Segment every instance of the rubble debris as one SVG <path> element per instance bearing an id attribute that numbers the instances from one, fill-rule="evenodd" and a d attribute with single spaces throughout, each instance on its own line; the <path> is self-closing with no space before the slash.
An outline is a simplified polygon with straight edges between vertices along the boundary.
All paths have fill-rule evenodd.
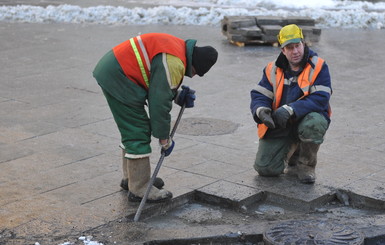
<path id="1" fill-rule="evenodd" d="M 274 46 L 278 46 L 277 35 L 282 27 L 289 24 L 295 24 L 302 28 L 305 42 L 310 46 L 314 42 L 318 42 L 321 34 L 321 29 L 316 27 L 315 26 L 315 20 L 308 17 L 292 16 L 284 18 L 285 17 L 269 16 L 225 16 L 221 21 L 222 34 L 228 38 L 229 42 L 238 46 L 243 46 L 249 44 L 270 44 Z"/>

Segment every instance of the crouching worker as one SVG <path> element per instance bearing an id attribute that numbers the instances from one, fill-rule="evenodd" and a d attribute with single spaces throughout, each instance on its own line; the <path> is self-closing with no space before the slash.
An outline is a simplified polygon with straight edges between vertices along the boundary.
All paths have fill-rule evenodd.
<path id="1" fill-rule="evenodd" d="M 302 31 L 297 25 L 292 24 L 283 27 L 279 32 L 278 39 L 281 48 L 281 52 L 276 60 L 270 63 L 265 67 L 262 79 L 251 92 L 251 101 L 250 108 L 254 119 L 258 126 L 259 143 L 254 168 L 262 176 L 278 176 L 283 173 L 295 174 L 301 182 L 311 184 L 315 182 L 315 169 L 317 162 L 317 153 L 330 123 L 330 113 L 329 100 L 332 92 L 331 85 L 331 80 L 327 64 L 304 43 Z"/>
<path id="2" fill-rule="evenodd" d="M 120 186 L 125 190 L 129 190 L 128 199 L 135 202 L 140 202 L 146 191 L 151 176 L 150 159 L 151 149 L 150 144 L 152 136 L 158 139 L 161 147 L 161 152 L 168 156 L 173 150 L 175 143 L 170 137 L 172 100 L 182 107 L 185 103 L 186 108 L 194 107 L 195 91 L 183 86 L 183 89 L 178 91 L 184 76 L 192 77 L 197 74 L 202 77 L 216 62 L 218 53 L 212 46 L 199 47 L 195 46 L 196 40 L 184 40 L 168 34 L 160 33 L 149 33 L 134 37 L 118 45 L 104 55 L 95 67 L 93 74 L 103 92 L 121 135 L 121 146 L 123 154 L 123 178 Z M 162 188 L 164 184 L 162 179 L 157 178 L 149 193 L 147 202 L 161 202 L 172 198 L 172 193 Z"/>

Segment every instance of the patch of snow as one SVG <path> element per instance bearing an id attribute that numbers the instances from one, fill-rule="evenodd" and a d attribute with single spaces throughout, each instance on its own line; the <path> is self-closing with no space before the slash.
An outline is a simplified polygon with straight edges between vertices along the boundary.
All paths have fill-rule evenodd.
<path id="1" fill-rule="evenodd" d="M 148 8 L 128 8 L 121 6 L 104 6 L 83 7 L 67 4 L 55 6 L 50 5 L 45 7 L 27 5 L 5 6 L 0 6 L 0 21 L 9 22 L 38 23 L 86 23 L 116 25 L 141 24 L 186 25 L 202 25 L 219 26 L 224 16 L 241 15 L 245 16 L 250 15 L 280 16 L 284 17 L 293 16 L 309 17 L 315 19 L 318 27 L 325 28 L 331 27 L 352 28 L 375 28 L 379 29 L 384 28 L 385 18 L 385 2 L 373 3 L 362 1 L 339 1 L 327 0 L 320 2 L 313 0 L 300 0 L 296 1 L 270 0 L 190 0 L 188 1 L 183 1 L 183 7 L 181 1 L 168 2 L 168 6 L 159 4 L 159 6 Z M 190 7 L 193 5 L 197 7 Z"/>

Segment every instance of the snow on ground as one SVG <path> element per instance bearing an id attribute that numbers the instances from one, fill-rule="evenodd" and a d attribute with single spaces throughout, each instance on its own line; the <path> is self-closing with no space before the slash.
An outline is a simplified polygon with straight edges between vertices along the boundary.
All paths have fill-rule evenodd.
<path id="1" fill-rule="evenodd" d="M 184 1 L 180 0 L 168 1 L 159 1 L 159 5 L 154 7 L 142 8 L 137 7 L 131 8 L 120 6 L 108 6 L 104 5 L 88 7 L 83 7 L 67 4 L 55 6 L 51 5 L 44 7 L 27 5 L 7 6 L 0 6 L 0 21 L 7 22 L 48 23 L 79 23 L 112 24 L 164 24 L 187 25 L 205 25 L 218 26 L 225 15 L 256 15 L 279 16 L 285 17 L 290 16 L 303 16 L 315 19 L 318 27 L 323 28 L 335 27 L 348 28 L 375 28 L 380 29 L 385 28 L 385 2 L 379 2 L 373 3 L 365 1 L 325 0 L 321 3 L 317 0 L 299 0 L 295 1 L 275 0 L 194 0 Z"/>
<path id="2" fill-rule="evenodd" d="M 100 243 L 96 241 L 92 241 L 92 236 L 82 236 L 77 239 L 81 241 L 82 241 L 84 245 L 103 245 L 103 243 Z M 63 243 L 58 245 L 72 245 L 75 243 L 70 242 L 67 242 Z M 33 245 L 41 245 L 39 244 L 41 243 L 37 242 Z"/>

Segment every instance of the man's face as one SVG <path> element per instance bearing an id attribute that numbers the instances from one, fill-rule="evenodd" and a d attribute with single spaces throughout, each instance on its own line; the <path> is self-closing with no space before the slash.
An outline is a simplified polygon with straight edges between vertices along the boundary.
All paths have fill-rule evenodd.
<path id="1" fill-rule="evenodd" d="M 293 43 L 286 45 L 283 49 L 282 47 L 282 52 L 286 57 L 289 62 L 290 65 L 293 70 L 297 70 L 299 67 L 304 54 L 304 44 L 301 42 L 297 43 Z"/>

